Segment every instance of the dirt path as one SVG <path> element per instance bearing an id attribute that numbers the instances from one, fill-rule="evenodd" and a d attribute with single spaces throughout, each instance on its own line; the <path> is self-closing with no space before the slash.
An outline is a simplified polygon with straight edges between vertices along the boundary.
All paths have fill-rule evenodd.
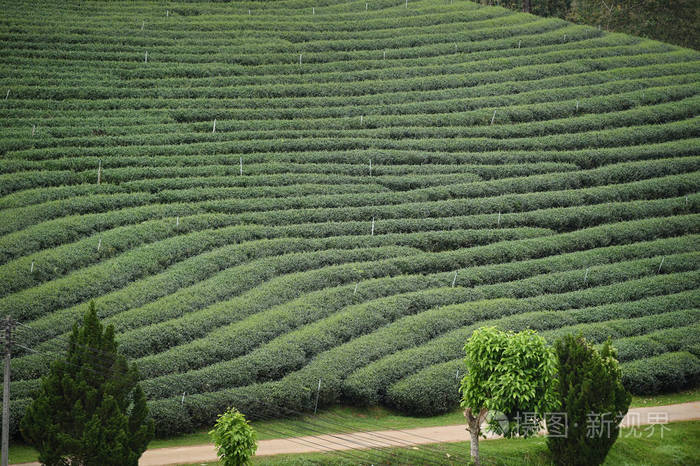
<path id="1" fill-rule="evenodd" d="M 383 447 L 405 447 L 424 444 L 469 441 L 464 425 L 451 425 L 400 430 L 391 430 L 298 437 L 264 440 L 258 442 L 257 456 L 322 452 Z M 700 401 L 687 403 L 655 407 L 631 409 L 623 421 L 622 426 L 640 426 L 658 423 L 700 420 Z M 213 444 L 192 446 L 152 449 L 145 452 L 139 462 L 139 466 L 156 466 L 218 461 Z M 25 463 L 21 466 L 35 466 L 39 463 Z"/>

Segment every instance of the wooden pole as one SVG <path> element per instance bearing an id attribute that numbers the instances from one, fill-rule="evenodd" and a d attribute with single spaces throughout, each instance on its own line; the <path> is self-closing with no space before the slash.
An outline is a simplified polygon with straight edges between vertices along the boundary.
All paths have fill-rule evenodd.
<path id="1" fill-rule="evenodd" d="M 5 346 L 4 369 L 3 399 L 2 420 L 2 448 L 1 462 L 2 466 L 7 466 L 9 458 L 9 432 L 10 410 L 10 378 L 11 348 L 12 328 L 14 323 L 11 317 L 7 316 L 5 320 Z"/>

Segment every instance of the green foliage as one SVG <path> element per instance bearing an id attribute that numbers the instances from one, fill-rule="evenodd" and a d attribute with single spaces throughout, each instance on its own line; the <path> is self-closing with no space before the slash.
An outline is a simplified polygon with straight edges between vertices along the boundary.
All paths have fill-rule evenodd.
<path id="1" fill-rule="evenodd" d="M 241 466 L 249 463 L 257 448 L 255 431 L 250 427 L 243 414 L 234 408 L 229 408 L 222 414 L 218 416 L 214 429 L 209 433 L 217 449 L 217 453 L 222 463 L 226 466 Z"/>
<path id="2" fill-rule="evenodd" d="M 145 395 L 137 383 L 138 375 L 135 366 L 128 366 L 125 358 L 117 352 L 113 329 L 110 325 L 104 330 L 97 317 L 96 306 L 92 302 L 81 327 L 74 325 L 66 357 L 53 362 L 49 375 L 42 379 L 40 390 L 35 399 L 27 408 L 20 428 L 25 440 L 39 450 L 41 463 L 49 465 L 75 464 L 84 465 L 137 465 L 140 457 L 154 433 L 154 423 L 148 416 Z"/>
<path id="3" fill-rule="evenodd" d="M 524 330 L 517 333 L 500 331 L 494 327 L 482 327 L 474 332 L 463 348 L 466 352 L 465 363 L 466 374 L 462 379 L 460 389 L 462 396 L 461 407 L 477 412 L 483 409 L 504 413 L 512 423 L 510 427 L 504 428 L 496 423 L 491 422 L 491 428 L 506 435 L 520 435 L 527 436 L 535 434 L 538 430 L 514 429 L 514 415 L 525 413 L 534 413 L 542 420 L 546 412 L 556 407 L 555 388 L 555 360 L 554 353 L 544 339 L 531 330 Z"/>
<path id="4" fill-rule="evenodd" d="M 611 0 L 607 2 L 596 0 L 481 0 L 481 4 L 497 5 L 518 11 L 523 11 L 546 17 L 553 16 L 596 27 L 602 27 L 609 31 L 623 32 L 696 49 L 700 48 L 700 31 L 697 22 L 699 12 L 697 2 L 690 0 L 673 1 L 653 0 L 638 1 L 628 0 Z"/>
<path id="5" fill-rule="evenodd" d="M 13 432 L 50 371 L 53 351 L 61 347 L 93 298 L 105 323 L 112 325 L 121 353 L 138 363 L 143 391 L 160 436 L 210 426 L 228 406 L 235 406 L 251 420 L 270 412 L 312 410 L 319 377 L 323 379 L 318 403 L 384 404 L 421 415 L 442 412 L 458 406 L 464 342 L 483 325 L 514 331 L 534 328 L 549 340 L 575 330 L 597 345 L 611 336 L 620 350 L 624 384 L 634 392 L 665 391 L 697 379 L 700 345 L 694 334 L 697 324 L 700 101 L 697 90 L 700 69 L 697 51 L 562 21 L 569 0 L 530 1 L 530 11 L 545 18 L 469 2 L 422 1 L 399 4 L 324 2 L 312 11 L 302 0 L 238 8 L 216 1 L 156 9 L 142 2 L 93 4 L 91 10 L 39 0 L 28 17 L 23 2 L 4 2 L 3 70 L 0 113 L 0 310 L 34 329 L 23 334 L 23 348 L 13 348 L 11 425 Z M 618 9 L 608 20 L 627 18 L 626 4 L 611 0 Z M 668 17 L 661 9 L 644 19 L 650 27 Z M 499 4 L 522 10 L 523 2 L 504 0 Z"/>
<path id="6" fill-rule="evenodd" d="M 614 0 L 606 5 L 601 2 L 590 0 L 578 0 L 572 3 L 572 7 L 569 13 L 569 19 L 576 22 L 583 23 L 595 26 L 599 25 L 608 30 L 637 35 L 696 49 L 700 49 L 700 30 L 698 24 L 699 6 L 694 0 L 676 0 L 672 2 L 660 0 L 633 1 L 629 0 Z"/>
<path id="7" fill-rule="evenodd" d="M 627 412 L 632 397 L 622 384 L 622 374 L 616 358 L 616 352 L 608 338 L 599 353 L 580 335 L 569 334 L 555 342 L 558 375 L 557 396 L 560 406 L 559 410 L 566 415 L 566 429 L 556 428 L 557 435 L 548 436 L 547 443 L 556 465 L 595 465 L 602 464 L 619 435 L 619 423 Z M 550 433 L 555 431 L 554 425 L 549 425 Z"/>

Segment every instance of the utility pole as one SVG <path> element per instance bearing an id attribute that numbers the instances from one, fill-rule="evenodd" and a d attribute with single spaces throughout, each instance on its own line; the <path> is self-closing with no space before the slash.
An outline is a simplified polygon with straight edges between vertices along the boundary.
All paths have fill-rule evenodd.
<path id="1" fill-rule="evenodd" d="M 12 330 L 14 323 L 12 317 L 7 316 L 3 323 L 4 329 L 5 356 L 4 361 L 4 375 L 3 398 L 2 425 L 2 455 L 1 462 L 2 466 L 8 466 L 9 441 L 10 393 L 10 372 L 11 350 L 11 344 Z"/>

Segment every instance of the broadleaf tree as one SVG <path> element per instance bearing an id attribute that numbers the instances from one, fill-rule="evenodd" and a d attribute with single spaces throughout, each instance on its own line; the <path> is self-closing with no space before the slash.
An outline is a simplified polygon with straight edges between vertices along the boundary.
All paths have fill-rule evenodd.
<path id="1" fill-rule="evenodd" d="M 50 466 L 67 465 L 135 465 L 154 434 L 154 422 L 149 416 L 144 393 L 138 384 L 138 373 L 135 365 L 129 365 L 124 356 L 118 353 L 112 325 L 103 327 L 98 318 L 95 305 L 92 301 L 80 327 L 75 323 L 70 337 L 66 356 L 53 362 L 49 374 L 42 379 L 38 395 L 28 407 L 20 425 L 20 430 L 25 440 L 39 450 L 39 462 Z"/>
<path id="2" fill-rule="evenodd" d="M 461 406 L 465 409 L 468 430 L 471 438 L 471 456 L 474 463 L 479 464 L 479 437 L 482 433 L 481 425 L 487 418 L 488 413 L 504 413 L 505 417 L 500 424 L 495 418 L 489 425 L 490 429 L 508 436 L 528 436 L 536 433 L 546 412 L 556 407 L 556 398 L 554 393 L 556 361 L 553 349 L 547 345 L 545 340 L 534 331 L 528 330 L 517 333 L 501 331 L 494 327 L 484 327 L 473 332 L 464 348 L 466 354 L 465 361 L 467 372 L 461 382 L 460 390 L 462 394 Z M 530 428 L 515 418 L 527 414 Z"/>
<path id="3" fill-rule="evenodd" d="M 230 408 L 218 416 L 214 429 L 209 433 L 217 449 L 217 453 L 222 463 L 226 466 L 240 466 L 248 463 L 257 449 L 256 434 L 252 427 L 249 425 L 244 415 L 235 408 Z"/>

